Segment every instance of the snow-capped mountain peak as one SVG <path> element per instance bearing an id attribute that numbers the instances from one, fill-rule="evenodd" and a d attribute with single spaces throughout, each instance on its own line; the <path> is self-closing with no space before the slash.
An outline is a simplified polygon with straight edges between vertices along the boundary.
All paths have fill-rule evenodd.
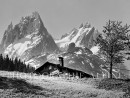
<path id="1" fill-rule="evenodd" d="M 16 24 L 13 28 L 12 23 L 8 26 L 7 30 L 6 30 L 2 40 L 2 47 L 4 47 L 4 54 L 8 54 L 11 57 L 18 57 L 23 60 L 27 60 L 26 61 L 36 56 L 38 56 L 45 53 L 52 53 L 59 50 L 52 37 L 48 32 L 44 25 L 38 12 L 33 12 L 32 15 L 27 16 L 22 18 L 18 24 Z"/>
<path id="2" fill-rule="evenodd" d="M 82 23 L 78 29 L 74 28 L 71 32 L 64 35 L 62 37 L 60 40 L 55 40 L 55 41 L 60 48 L 64 50 L 64 49 L 68 49 L 67 48 L 70 43 L 75 43 L 75 45 L 79 47 L 79 46 L 82 47 L 86 47 L 90 49 L 94 44 L 94 42 L 93 41 L 98 34 L 97 30 L 93 27 L 91 27 L 90 23 L 86 23 L 84 26 Z"/>

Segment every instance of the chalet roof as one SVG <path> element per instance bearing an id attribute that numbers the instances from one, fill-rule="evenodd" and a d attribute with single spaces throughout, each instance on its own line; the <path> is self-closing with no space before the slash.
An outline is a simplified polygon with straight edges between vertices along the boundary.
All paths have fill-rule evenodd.
<path id="1" fill-rule="evenodd" d="M 51 62 L 47 61 L 48 62 L 45 62 L 42 66 L 38 67 L 35 71 L 42 69 L 41 70 L 46 66 L 44 65 L 50 65 L 63 69 L 67 69 L 69 71 L 75 71 L 87 74 L 89 74 L 83 71 L 71 68 L 60 66 L 60 64 L 55 63 L 57 64 L 55 64 Z"/>
<path id="2" fill-rule="evenodd" d="M 67 63 L 66 65 L 64 61 L 64 67 L 67 68 L 80 71 L 88 74 L 86 71 L 88 70 L 85 71 L 85 68 L 80 68 L 82 69 L 78 68 L 81 66 L 76 67 L 72 66 L 68 66 Z M 50 60 L 46 62 L 48 62 L 52 63 L 53 64 L 57 64 L 55 65 L 59 64 L 59 61 L 55 60 Z M 45 64 L 44 62 L 43 66 Z"/>
<path id="3" fill-rule="evenodd" d="M 50 64 L 54 66 L 55 66 L 59 65 L 57 64 L 52 63 L 48 61 L 46 62 L 37 68 L 35 71 L 40 69 L 44 68 L 45 65 L 50 65 Z"/>

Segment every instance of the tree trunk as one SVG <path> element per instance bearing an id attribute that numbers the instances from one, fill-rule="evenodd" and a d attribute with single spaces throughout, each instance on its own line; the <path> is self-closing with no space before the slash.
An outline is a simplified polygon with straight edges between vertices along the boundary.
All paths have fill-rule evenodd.
<path id="1" fill-rule="evenodd" d="M 112 78 L 112 68 L 113 64 L 111 59 L 110 68 L 110 78 Z"/>

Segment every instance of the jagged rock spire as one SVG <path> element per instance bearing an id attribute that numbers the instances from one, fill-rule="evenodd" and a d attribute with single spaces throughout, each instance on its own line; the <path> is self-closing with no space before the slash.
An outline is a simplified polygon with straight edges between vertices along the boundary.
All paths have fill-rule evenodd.
<path id="1" fill-rule="evenodd" d="M 81 28 L 84 26 L 83 23 L 78 27 Z"/>
<path id="2" fill-rule="evenodd" d="M 80 28 L 84 27 L 85 28 L 90 28 L 91 26 L 92 25 L 88 22 L 86 22 L 84 26 L 83 22 L 79 27 Z"/>
<path id="3" fill-rule="evenodd" d="M 9 31 L 13 29 L 13 26 L 12 21 L 8 26 L 7 30 L 9 30 Z"/>
<path id="4" fill-rule="evenodd" d="M 32 16 L 36 18 L 36 19 L 40 18 L 40 16 L 38 12 L 36 11 L 32 13 Z"/>
<path id="5" fill-rule="evenodd" d="M 87 23 L 83 26 L 86 28 L 90 28 L 91 26 L 92 25 L 88 22 L 85 22 Z"/>

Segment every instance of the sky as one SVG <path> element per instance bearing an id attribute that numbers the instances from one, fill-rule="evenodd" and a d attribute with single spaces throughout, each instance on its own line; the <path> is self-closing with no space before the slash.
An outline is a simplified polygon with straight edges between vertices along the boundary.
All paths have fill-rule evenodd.
<path id="1" fill-rule="evenodd" d="M 26 16 L 31 15 L 32 12 L 37 11 L 38 11 L 42 19 L 45 26 L 50 34 L 56 39 L 60 38 L 63 34 L 70 32 L 74 27 L 79 27 L 81 23 L 85 23 L 88 22 L 97 29 L 101 32 L 103 28 L 103 27 L 109 19 L 112 20 L 123 21 L 124 25 L 125 23 L 130 24 L 130 0 L 0 0 L 0 42 L 1 40 L 4 32 L 7 28 L 7 27 L 12 21 L 13 25 L 17 24 L 20 20 L 23 15 L 23 17 Z"/>

